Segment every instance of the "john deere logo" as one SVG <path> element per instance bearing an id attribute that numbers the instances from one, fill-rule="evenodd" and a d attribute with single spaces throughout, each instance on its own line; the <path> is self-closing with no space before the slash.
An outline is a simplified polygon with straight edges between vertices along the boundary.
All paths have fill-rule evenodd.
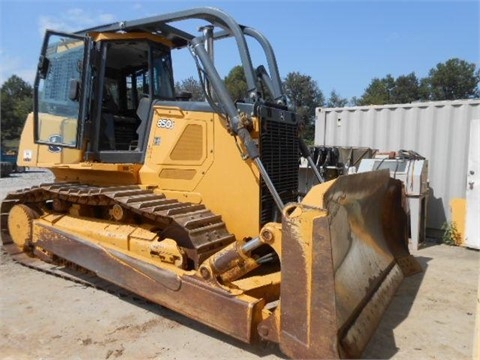
<path id="1" fill-rule="evenodd" d="M 59 146 L 53 145 L 53 143 L 62 143 L 62 139 L 61 135 L 53 135 L 49 137 L 49 142 L 52 143 L 52 144 L 48 146 L 48 151 L 52 152 L 53 153 L 58 153 L 62 151 L 62 148 Z"/>

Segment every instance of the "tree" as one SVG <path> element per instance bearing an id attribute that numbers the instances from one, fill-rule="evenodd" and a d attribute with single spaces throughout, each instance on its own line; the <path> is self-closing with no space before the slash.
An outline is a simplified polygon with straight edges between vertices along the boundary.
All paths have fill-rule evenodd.
<path id="1" fill-rule="evenodd" d="M 360 99 L 358 97 L 354 96 L 349 100 L 349 104 L 352 106 L 360 106 Z"/>
<path id="2" fill-rule="evenodd" d="M 385 78 L 381 79 L 378 78 L 374 78 L 366 89 L 364 93 L 358 101 L 357 104 L 360 105 L 380 105 L 387 104 L 391 103 L 392 93 L 395 86 L 395 80 L 389 73 Z"/>
<path id="3" fill-rule="evenodd" d="M 242 66 L 239 65 L 234 67 L 224 79 L 225 84 L 233 100 L 240 100 L 245 98 L 247 94 L 247 89 L 248 91 L 244 70 Z"/>
<path id="4" fill-rule="evenodd" d="M 327 102 L 326 106 L 329 107 L 333 108 L 334 107 L 343 107 L 348 104 L 348 100 L 349 99 L 343 98 L 334 90 L 332 90 L 330 94 L 330 96 Z"/>
<path id="5" fill-rule="evenodd" d="M 429 76 L 424 82 L 424 86 L 428 87 L 430 100 L 447 100 L 464 99 L 480 97 L 480 91 L 478 87 L 480 80 L 480 70 L 475 71 L 476 65 L 457 58 L 452 58 L 443 63 L 438 64 L 429 71 Z"/>
<path id="6" fill-rule="evenodd" d="M 298 72 L 288 73 L 283 83 L 285 93 L 295 107 L 300 119 L 305 124 L 305 131 L 304 136 L 306 140 L 310 142 L 313 141 L 314 135 L 314 126 L 315 108 L 324 105 L 325 101 L 324 97 L 316 82 L 309 75 L 303 75 Z"/>
<path id="7" fill-rule="evenodd" d="M 1 100 L 1 109 L 0 113 L 1 121 L 1 138 L 2 142 L 5 140 L 19 139 L 23 126 L 28 114 L 32 111 L 33 106 L 33 102 L 32 98 L 33 94 L 33 87 L 16 75 L 12 75 L 0 88 Z"/>
<path id="8" fill-rule="evenodd" d="M 395 104 L 411 103 L 425 98 L 425 88 L 421 86 L 419 81 L 414 72 L 407 75 L 402 75 L 395 79 L 392 75 L 388 75 L 382 79 L 374 78 L 360 99 L 356 99 L 357 105 L 372 105 Z"/>
<path id="9" fill-rule="evenodd" d="M 419 82 L 414 72 L 410 73 L 411 74 L 399 76 L 395 81 L 395 85 L 392 90 L 390 102 L 398 104 L 409 103 L 420 100 L 420 91 Z"/>
<path id="10" fill-rule="evenodd" d="M 419 82 L 419 100 L 423 101 L 427 101 L 431 99 L 430 93 L 430 89 L 429 78 L 422 78 Z"/>
<path id="11" fill-rule="evenodd" d="M 191 76 L 191 77 L 185 79 L 180 82 L 176 82 L 175 87 L 175 91 L 177 95 L 184 93 L 188 93 L 192 94 L 191 101 L 204 101 L 204 92 L 200 82 Z"/>

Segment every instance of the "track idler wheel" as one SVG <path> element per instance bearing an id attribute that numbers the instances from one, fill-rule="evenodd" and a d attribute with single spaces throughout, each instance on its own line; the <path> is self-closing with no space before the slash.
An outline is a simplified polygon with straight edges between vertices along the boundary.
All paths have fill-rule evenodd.
<path id="1" fill-rule="evenodd" d="M 10 211 L 8 217 L 8 229 L 12 240 L 17 247 L 22 250 L 28 250 L 31 246 L 33 227 L 33 220 L 38 218 L 39 214 L 34 210 L 26 205 L 20 204 L 14 206 Z"/>

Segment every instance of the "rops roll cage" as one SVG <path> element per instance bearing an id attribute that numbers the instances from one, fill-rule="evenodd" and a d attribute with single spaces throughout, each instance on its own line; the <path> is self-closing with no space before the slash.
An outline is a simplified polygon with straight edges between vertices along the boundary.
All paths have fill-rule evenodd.
<path id="1" fill-rule="evenodd" d="M 256 102 L 259 93 L 256 79 L 260 77 L 273 99 L 279 105 L 287 107 L 287 98 L 283 90 L 274 51 L 270 43 L 261 33 L 250 27 L 239 25 L 231 16 L 216 8 L 202 7 L 136 20 L 119 22 L 83 30 L 75 34 L 84 35 L 90 32 L 131 32 L 138 31 L 161 35 L 171 41 L 174 47 L 184 47 L 189 46 L 194 54 L 200 61 L 204 71 L 208 76 L 208 81 L 214 90 L 217 100 L 221 103 L 229 122 L 230 128 L 242 141 L 250 157 L 256 164 L 262 177 L 278 207 L 281 211 L 284 205 L 260 159 L 257 145 L 252 139 L 249 132 L 243 125 L 238 110 L 218 72 L 210 55 L 205 48 L 206 37 L 210 36 L 215 40 L 231 37 L 235 39 L 236 44 L 244 71 L 247 85 L 247 101 Z M 201 36 L 196 36 L 169 25 L 169 23 L 185 20 L 196 20 L 194 19 L 208 22 L 215 27 L 219 27 L 223 30 L 214 33 L 206 31 Z M 254 69 L 245 37 L 246 35 L 255 39 L 263 49 L 268 65 L 269 75 L 263 66 Z M 307 160 L 314 171 L 319 181 L 323 183 L 323 179 L 318 171 L 301 136 L 299 140 L 301 153 Z"/>

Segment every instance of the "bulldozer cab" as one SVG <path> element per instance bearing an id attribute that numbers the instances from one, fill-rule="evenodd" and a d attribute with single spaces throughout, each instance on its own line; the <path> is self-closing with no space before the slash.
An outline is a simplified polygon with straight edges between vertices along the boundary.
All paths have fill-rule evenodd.
<path id="1" fill-rule="evenodd" d="M 91 33 L 85 36 L 47 32 L 40 59 L 35 87 L 35 106 L 34 117 L 36 142 L 48 145 L 51 152 L 60 151 L 63 146 L 85 150 L 85 160 L 113 163 L 141 163 L 145 148 L 144 142 L 146 127 L 141 125 L 141 121 L 136 113 L 142 99 L 165 99 L 174 100 L 174 85 L 170 49 L 167 43 L 146 34 L 113 34 Z"/>
<path id="2" fill-rule="evenodd" d="M 21 153 L 26 162 L 51 169 L 58 180 L 87 182 L 93 184 L 109 184 L 113 178 L 120 184 L 140 184 L 146 186 L 156 186 L 170 192 L 166 196 L 208 203 L 215 211 L 224 212 L 221 198 L 231 194 L 231 188 L 242 188 L 249 194 L 241 199 L 253 212 L 244 225 L 238 225 L 239 237 L 249 237 L 267 222 L 280 219 L 283 205 L 296 200 L 299 146 L 299 120 L 284 94 L 273 50 L 267 40 L 253 28 L 239 25 L 230 17 L 212 8 L 199 8 L 139 20 L 104 25 L 70 34 L 47 31 L 42 49 L 34 89 L 35 104 L 33 122 L 35 144 L 31 144 L 31 135 L 22 144 Z M 246 91 L 235 100 L 230 94 L 215 64 L 213 57 L 213 42 L 230 39 L 245 75 Z M 204 101 L 190 101 L 187 96 L 175 94 L 171 52 L 177 49 L 192 56 L 204 93 Z M 246 37 L 262 47 L 267 66 L 254 67 Z M 195 34 L 169 25 L 184 20 L 210 23 Z M 232 219 L 242 217 L 240 208 L 237 213 L 228 212 Z M 218 188 L 219 176 L 225 186 Z M 25 134 L 33 132 L 26 128 Z"/>

